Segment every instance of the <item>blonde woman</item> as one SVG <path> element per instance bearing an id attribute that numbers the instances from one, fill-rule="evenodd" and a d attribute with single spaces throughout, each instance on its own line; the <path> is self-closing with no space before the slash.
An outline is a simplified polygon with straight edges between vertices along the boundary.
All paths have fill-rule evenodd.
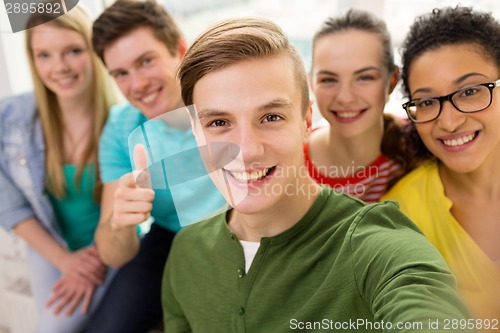
<path id="1" fill-rule="evenodd" d="M 33 79 L 34 93 L 12 97 L 0 102 L 0 188 L 0 223 L 7 231 L 11 229 L 28 243 L 28 264 L 33 295 L 40 311 L 36 332 L 63 333 L 79 332 L 84 328 L 89 314 L 99 301 L 111 276 L 98 255 L 93 242 L 93 235 L 100 215 L 99 196 L 101 188 L 97 164 L 97 150 L 99 138 L 109 110 L 115 99 L 111 84 L 102 64 L 93 53 L 91 46 L 91 19 L 83 7 L 77 6 L 69 12 L 49 22 L 47 14 L 36 14 L 30 18 L 29 25 L 34 27 L 26 31 L 26 47 Z"/>

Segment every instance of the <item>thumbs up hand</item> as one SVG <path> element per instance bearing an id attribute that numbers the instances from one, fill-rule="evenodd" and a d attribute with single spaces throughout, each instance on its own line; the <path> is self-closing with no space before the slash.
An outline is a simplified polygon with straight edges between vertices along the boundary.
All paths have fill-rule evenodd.
<path id="1" fill-rule="evenodd" d="M 134 227 L 143 222 L 149 217 L 152 209 L 152 202 L 156 193 L 151 188 L 151 182 L 147 171 L 148 163 L 146 148 L 142 145 L 136 145 L 134 149 L 134 157 L 135 171 L 129 173 L 122 176 L 119 180 L 118 186 L 114 194 L 113 213 L 110 222 L 112 228 Z"/>

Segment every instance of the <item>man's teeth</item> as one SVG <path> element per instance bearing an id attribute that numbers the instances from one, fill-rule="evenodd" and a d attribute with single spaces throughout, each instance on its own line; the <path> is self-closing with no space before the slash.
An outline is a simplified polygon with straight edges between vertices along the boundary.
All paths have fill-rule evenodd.
<path id="1" fill-rule="evenodd" d="M 231 172 L 231 175 L 237 180 L 243 182 L 248 182 L 257 181 L 264 178 L 267 174 L 269 172 L 270 168 L 266 168 L 266 169 L 250 172 L 252 173 L 246 172 Z"/>
<path id="2" fill-rule="evenodd" d="M 353 118 L 359 115 L 361 113 L 359 112 L 354 111 L 350 112 L 338 112 L 336 113 L 339 118 Z"/>
<path id="3" fill-rule="evenodd" d="M 444 145 L 453 147 L 458 146 L 460 146 L 471 141 L 475 138 L 476 134 L 474 133 L 457 139 L 443 140 Z"/>
<path id="4" fill-rule="evenodd" d="M 144 103 L 148 103 L 154 100 L 158 94 L 158 92 L 156 91 L 142 98 L 142 100 Z"/>

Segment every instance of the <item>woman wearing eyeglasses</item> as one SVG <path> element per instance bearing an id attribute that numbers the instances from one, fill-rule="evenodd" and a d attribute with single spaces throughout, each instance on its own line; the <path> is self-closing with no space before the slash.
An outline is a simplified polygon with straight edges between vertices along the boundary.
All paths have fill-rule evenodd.
<path id="1" fill-rule="evenodd" d="M 417 150 L 421 156 L 430 155 L 435 157 L 402 179 L 383 199 L 393 199 L 398 200 L 402 211 L 412 219 L 441 253 L 456 276 L 459 288 L 477 319 L 491 319 L 476 321 L 479 330 L 500 329 L 500 212 L 500 99 L 500 31 L 500 24 L 491 15 L 463 7 L 435 10 L 430 14 L 419 17 L 412 26 L 402 48 L 403 68 L 402 72 L 403 88 L 409 101 L 403 105 L 418 134 Z"/>

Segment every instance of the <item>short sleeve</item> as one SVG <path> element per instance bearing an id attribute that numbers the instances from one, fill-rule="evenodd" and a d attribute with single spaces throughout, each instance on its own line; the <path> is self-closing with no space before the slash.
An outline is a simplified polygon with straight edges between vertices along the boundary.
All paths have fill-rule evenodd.
<path id="1" fill-rule="evenodd" d="M 100 139 L 99 148 L 99 158 L 100 176 L 104 184 L 117 180 L 123 175 L 132 171 L 132 168 L 128 151 L 128 137 L 130 126 L 135 129 L 135 123 L 133 118 L 127 117 L 123 117 L 127 111 L 121 106 L 114 106 L 110 112 L 110 116 L 104 128 Z"/>

